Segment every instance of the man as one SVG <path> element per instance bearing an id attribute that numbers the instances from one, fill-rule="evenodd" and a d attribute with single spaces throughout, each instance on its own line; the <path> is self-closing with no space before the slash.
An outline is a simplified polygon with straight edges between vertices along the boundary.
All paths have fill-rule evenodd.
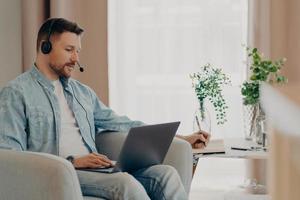
<path id="1" fill-rule="evenodd" d="M 83 31 L 77 24 L 61 18 L 54 18 L 46 21 L 41 27 L 38 33 L 37 44 L 37 54 L 36 61 L 31 69 L 18 77 L 1 90 L 0 95 L 0 148 L 50 153 L 69 159 L 76 169 L 83 168 L 93 168 L 112 165 L 111 160 L 104 155 L 98 154 L 95 145 L 95 133 L 97 129 L 101 129 L 117 131 L 127 131 L 132 127 L 144 125 L 139 121 L 133 121 L 124 116 L 118 116 L 101 102 L 90 88 L 71 78 L 71 73 L 78 64 L 81 47 L 81 35 Z M 126 173 L 119 173 L 107 174 L 77 171 L 83 194 L 111 199 L 187 199 L 187 195 L 182 185 L 176 170 L 169 166 L 157 165 L 136 172 L 130 175 Z M 187 136 L 177 136 L 188 141 L 193 147 L 202 148 L 206 145 L 210 136 L 204 132 L 201 134 L 197 133 Z"/>

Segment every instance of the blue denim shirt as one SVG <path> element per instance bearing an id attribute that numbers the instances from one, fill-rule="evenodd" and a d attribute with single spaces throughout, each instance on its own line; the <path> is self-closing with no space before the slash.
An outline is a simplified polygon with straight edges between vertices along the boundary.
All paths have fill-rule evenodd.
<path id="1" fill-rule="evenodd" d="M 61 130 L 61 123 L 59 103 L 54 92 L 54 87 L 51 81 L 46 78 L 34 65 L 30 70 L 20 75 L 1 90 L 0 95 L 0 148 L 19 150 L 24 150 L 49 153 L 59 155 L 59 137 Z M 71 110 L 73 111 L 82 136 L 85 144 L 90 152 L 97 152 L 95 145 L 95 132 L 100 129 L 116 131 L 127 131 L 132 127 L 143 125 L 141 121 L 133 121 L 125 116 L 118 116 L 109 108 L 104 105 L 98 98 L 94 92 L 87 86 L 71 78 L 60 78 L 64 89 L 64 93 Z"/>

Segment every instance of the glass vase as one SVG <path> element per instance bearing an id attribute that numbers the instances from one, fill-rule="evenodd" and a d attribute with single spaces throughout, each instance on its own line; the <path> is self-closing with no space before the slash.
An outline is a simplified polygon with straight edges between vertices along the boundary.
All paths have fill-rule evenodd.
<path id="1" fill-rule="evenodd" d="M 248 140 L 252 140 L 254 139 L 255 131 L 255 114 L 256 106 L 254 105 L 244 105 L 243 108 L 243 115 L 244 127 L 244 131 L 245 139 Z"/>
<path id="2" fill-rule="evenodd" d="M 256 125 L 255 134 L 255 139 L 256 143 L 261 145 L 266 143 L 265 142 L 264 140 L 267 138 L 264 138 L 264 134 L 266 134 L 266 119 L 265 114 L 260 106 L 259 105 L 259 109 L 258 114 L 256 120 L 255 127 Z"/>
<path id="3" fill-rule="evenodd" d="M 260 105 L 258 103 L 254 105 L 248 105 L 244 106 L 243 112 L 244 118 L 244 125 L 245 139 L 248 140 L 252 140 L 258 143 L 258 144 L 262 144 L 263 142 L 263 134 L 265 133 L 266 123 L 265 115 Z"/>
<path id="4" fill-rule="evenodd" d="M 204 107 L 199 106 L 201 107 L 197 108 L 194 114 L 193 127 L 194 132 L 196 132 L 200 130 L 202 130 L 208 133 L 211 133 L 211 119 L 209 111 L 203 106 Z"/>

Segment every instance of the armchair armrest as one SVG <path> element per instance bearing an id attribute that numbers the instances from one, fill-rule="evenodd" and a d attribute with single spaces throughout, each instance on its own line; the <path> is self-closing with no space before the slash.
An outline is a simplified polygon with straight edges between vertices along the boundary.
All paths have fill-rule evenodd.
<path id="1" fill-rule="evenodd" d="M 188 193 L 189 193 L 192 179 L 193 159 L 192 148 L 190 144 L 186 141 L 175 137 L 169 149 L 164 161 L 164 164 L 170 165 L 176 168 L 181 178 L 183 184 L 187 192 Z"/>
<path id="2" fill-rule="evenodd" d="M 182 139 L 174 138 L 174 139 L 165 158 L 164 163 L 165 164 L 173 166 L 178 172 L 181 178 L 183 184 L 187 192 L 189 192 L 192 178 L 192 149 L 190 144 Z M 117 160 L 121 149 L 128 133 L 120 132 L 103 132 L 96 135 L 96 145 L 98 152 L 108 156 L 110 159 Z"/>
<path id="3" fill-rule="evenodd" d="M 15 199 L 32 200 L 65 200 L 69 199 L 76 200 L 83 200 L 83 199 L 79 183 L 75 170 L 71 164 L 62 158 L 48 154 L 7 150 L 0 149 L 0 175 L 1 179 L 0 184 L 0 199 L 7 200 Z"/>

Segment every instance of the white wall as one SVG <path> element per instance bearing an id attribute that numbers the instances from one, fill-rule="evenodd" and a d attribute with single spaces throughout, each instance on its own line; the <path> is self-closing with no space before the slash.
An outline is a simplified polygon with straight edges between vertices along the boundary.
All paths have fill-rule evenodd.
<path id="1" fill-rule="evenodd" d="M 22 72 L 22 57 L 21 50 L 22 46 L 21 39 L 21 0 L 0 0 L 0 87 L 2 87 L 10 80 L 14 78 Z"/>

